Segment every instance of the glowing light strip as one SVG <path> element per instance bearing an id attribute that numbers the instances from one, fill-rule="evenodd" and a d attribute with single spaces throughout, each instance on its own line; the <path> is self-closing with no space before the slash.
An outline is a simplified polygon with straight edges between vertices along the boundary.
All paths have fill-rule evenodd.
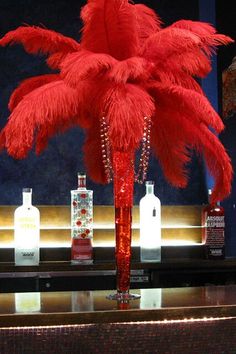
<path id="1" fill-rule="evenodd" d="M 161 245 L 162 246 L 174 247 L 185 246 L 198 246 L 203 245 L 203 243 L 186 240 L 162 240 Z M 114 240 L 110 240 L 112 241 L 100 242 L 101 241 L 94 242 L 94 246 L 98 248 L 103 247 L 112 247 L 115 245 L 115 241 Z M 139 241 L 132 241 L 132 246 L 134 246 L 139 247 L 140 245 Z"/>
<path id="2" fill-rule="evenodd" d="M 66 242 L 40 242 L 40 248 L 70 248 L 71 246 L 71 245 L 70 241 Z M 12 242 L 5 243 L 0 245 L 0 249 L 14 248 L 14 241 Z"/>
<path id="3" fill-rule="evenodd" d="M 161 246 L 185 246 L 183 245 L 196 246 L 201 245 L 204 243 L 198 242 L 197 242 L 189 240 L 181 239 L 178 240 L 172 239 L 168 240 L 162 240 L 161 244 L 163 245 Z"/>
<path id="4" fill-rule="evenodd" d="M 188 225 L 175 224 L 171 225 L 162 225 L 162 229 L 200 229 L 204 227 L 205 226 L 197 225 Z M 49 226 L 42 226 L 41 224 L 40 229 L 41 230 L 69 230 L 72 228 L 71 227 L 67 225 L 65 226 L 59 226 L 55 225 Z M 115 224 L 95 224 L 93 227 L 94 230 L 114 230 L 115 228 Z M 0 231 L 14 231 L 14 227 L 12 226 L 1 226 L 0 229 Z M 133 224 L 132 227 L 132 229 L 139 229 L 139 224 Z"/>
<path id="5" fill-rule="evenodd" d="M 200 225 L 172 224 L 162 224 L 161 228 L 164 229 L 200 229 L 204 227 L 205 226 Z M 43 230 L 69 230 L 72 228 L 68 224 L 60 226 L 54 225 L 45 225 L 45 226 L 41 224 L 40 229 Z M 108 223 L 104 224 L 100 223 L 94 223 L 93 225 L 93 229 L 96 230 L 114 230 L 115 228 L 115 224 L 113 223 Z M 0 231 L 5 231 L 14 230 L 14 226 L 0 226 Z M 140 227 L 139 223 L 133 223 L 132 225 L 132 229 L 139 229 Z"/>
<path id="6" fill-rule="evenodd" d="M 140 321 L 134 322 L 136 321 L 130 322 L 122 322 L 122 324 L 165 324 L 180 323 L 184 323 L 203 322 L 209 322 L 216 321 L 229 320 L 236 319 L 236 317 L 204 317 L 202 318 L 190 318 L 178 319 L 168 320 L 168 319 L 153 321 Z M 117 323 L 119 323 L 118 321 Z"/>
<path id="7" fill-rule="evenodd" d="M 192 318 L 179 319 L 167 320 L 167 319 L 156 321 L 146 321 L 118 322 L 112 322 L 108 324 L 131 325 L 138 324 L 136 325 L 155 324 L 165 324 L 184 323 L 205 322 L 222 321 L 236 319 L 235 315 L 234 317 L 214 317 Z M 101 323 L 96 323 L 82 324 L 55 325 L 35 326 L 20 326 L 2 327 L 1 326 L 0 331 L 5 330 L 19 330 L 26 329 L 24 330 L 37 329 L 53 329 L 74 328 L 98 325 Z"/>
<path id="8" fill-rule="evenodd" d="M 173 247 L 184 246 L 198 246 L 203 245 L 203 243 L 190 241 L 188 240 L 163 240 L 161 244 L 163 246 Z M 40 248 L 70 248 L 71 246 L 70 240 L 68 241 L 55 242 L 57 241 L 40 242 Z M 93 245 L 98 248 L 105 247 L 109 248 L 110 247 L 114 247 L 115 245 L 115 239 L 111 239 L 110 241 L 93 241 Z M 0 249 L 14 248 L 14 241 L 11 242 L 8 242 L 0 244 Z M 139 247 L 139 241 L 132 241 L 132 246 L 137 247 Z"/>

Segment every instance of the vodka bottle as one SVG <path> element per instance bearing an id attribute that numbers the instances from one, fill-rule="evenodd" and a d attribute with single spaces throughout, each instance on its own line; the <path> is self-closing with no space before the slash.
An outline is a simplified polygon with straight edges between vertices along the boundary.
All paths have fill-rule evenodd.
<path id="1" fill-rule="evenodd" d="M 202 241 L 205 245 L 205 255 L 207 259 L 225 259 L 225 234 L 224 236 L 225 230 L 225 216 L 224 209 L 218 201 L 215 205 L 209 204 L 203 209 L 202 214 Z M 208 190 L 208 195 L 211 196 L 211 190 Z"/>
<path id="2" fill-rule="evenodd" d="M 32 205 L 32 188 L 23 188 L 23 204 L 15 210 L 14 217 L 14 230 L 15 252 L 15 265 L 39 265 L 39 252 L 40 230 L 40 214 L 38 208 Z"/>
<path id="3" fill-rule="evenodd" d="M 142 262 L 161 262 L 161 205 L 160 201 L 154 194 L 154 181 L 146 181 L 146 194 L 140 201 L 139 210 L 140 208 L 140 256 Z"/>
<path id="4" fill-rule="evenodd" d="M 71 190 L 71 237 L 72 241 L 71 250 L 71 262 L 75 264 L 89 264 L 93 263 L 93 250 L 92 246 L 93 232 L 93 190 L 86 190 L 86 175 L 84 174 L 78 173 L 78 186 L 77 190 Z"/>

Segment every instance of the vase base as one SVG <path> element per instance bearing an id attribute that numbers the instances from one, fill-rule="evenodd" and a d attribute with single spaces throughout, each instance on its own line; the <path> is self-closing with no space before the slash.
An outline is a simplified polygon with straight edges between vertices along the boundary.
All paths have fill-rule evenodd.
<path id="1" fill-rule="evenodd" d="M 106 298 L 110 300 L 114 300 L 122 302 L 126 302 L 126 301 L 139 299 L 142 296 L 138 294 L 134 294 L 127 292 L 117 292 L 117 293 L 106 296 Z"/>

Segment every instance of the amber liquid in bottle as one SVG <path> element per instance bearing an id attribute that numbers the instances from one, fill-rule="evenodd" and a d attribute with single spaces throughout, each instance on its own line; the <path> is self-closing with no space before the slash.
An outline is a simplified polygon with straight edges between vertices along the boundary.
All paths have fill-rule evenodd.
<path id="1" fill-rule="evenodd" d="M 202 241 L 205 245 L 205 257 L 208 259 L 225 259 L 225 217 L 224 208 L 217 203 L 216 205 L 208 205 L 203 209 L 202 220 Z"/>

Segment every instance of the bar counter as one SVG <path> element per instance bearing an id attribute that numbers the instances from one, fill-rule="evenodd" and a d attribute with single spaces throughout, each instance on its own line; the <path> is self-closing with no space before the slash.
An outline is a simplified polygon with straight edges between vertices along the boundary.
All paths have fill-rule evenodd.
<path id="1" fill-rule="evenodd" d="M 107 299 L 106 296 L 115 292 L 114 290 L 98 291 L 47 292 L 36 293 L 11 293 L 0 294 L 0 327 L 39 326 L 78 324 L 109 323 L 116 322 L 156 321 L 177 320 L 231 317 L 236 317 L 236 285 L 226 286 L 191 287 L 181 288 L 155 289 L 135 289 L 130 292 L 141 295 L 140 299 L 131 300 L 127 303 L 122 303 L 112 300 Z"/>
<path id="2" fill-rule="evenodd" d="M 157 289 L 136 289 L 131 292 L 141 295 L 140 299 L 132 300 L 128 303 L 120 303 L 113 300 L 109 300 L 105 297 L 115 291 L 102 291 L 19 293 L 0 294 L 0 354 L 54 354 L 101 353 L 132 354 L 137 353 L 180 354 L 206 354 L 235 353 L 236 343 L 235 335 L 236 327 L 236 285 L 221 286 Z"/>

